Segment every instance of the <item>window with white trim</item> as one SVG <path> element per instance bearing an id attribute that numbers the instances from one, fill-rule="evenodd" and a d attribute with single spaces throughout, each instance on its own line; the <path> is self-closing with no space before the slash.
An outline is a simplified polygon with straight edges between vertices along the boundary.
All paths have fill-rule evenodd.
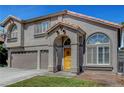
<path id="1" fill-rule="evenodd" d="M 44 21 L 46 22 L 39 23 L 35 25 L 35 34 L 40 34 L 44 33 L 48 30 L 49 24 L 49 22 L 48 21 Z"/>
<path id="2" fill-rule="evenodd" d="M 88 38 L 87 43 L 87 64 L 96 65 L 109 65 L 110 63 L 110 46 L 109 48 L 110 44 L 110 40 L 109 37 L 102 33 L 96 33 L 92 35 Z"/>
<path id="3" fill-rule="evenodd" d="M 121 44 L 120 48 L 124 48 L 124 31 L 122 31 L 121 38 Z"/>
<path id="4" fill-rule="evenodd" d="M 14 26 L 13 24 L 9 32 L 10 34 L 9 33 L 9 38 L 17 38 L 17 27 L 14 23 Z"/>

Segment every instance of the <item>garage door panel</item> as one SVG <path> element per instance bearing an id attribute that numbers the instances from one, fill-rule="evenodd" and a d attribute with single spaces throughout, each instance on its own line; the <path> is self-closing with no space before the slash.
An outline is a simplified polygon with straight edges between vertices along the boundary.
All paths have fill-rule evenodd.
<path id="1" fill-rule="evenodd" d="M 36 69 L 37 65 L 37 52 L 28 52 L 22 53 L 23 52 L 19 53 L 13 53 L 12 55 L 11 66 L 14 68 L 21 68 L 32 69 Z"/>
<path id="2" fill-rule="evenodd" d="M 41 69 L 48 69 L 48 51 L 46 50 L 42 50 L 41 53 L 41 67 L 40 65 Z"/>

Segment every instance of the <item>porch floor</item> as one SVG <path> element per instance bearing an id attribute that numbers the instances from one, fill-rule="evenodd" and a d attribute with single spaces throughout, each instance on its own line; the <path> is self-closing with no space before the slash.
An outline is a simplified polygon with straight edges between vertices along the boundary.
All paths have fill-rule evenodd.
<path id="1" fill-rule="evenodd" d="M 60 72 L 52 73 L 54 72 L 49 72 L 45 73 L 45 76 L 54 76 L 61 77 L 65 77 L 69 78 L 74 77 L 77 75 L 70 72 L 58 71 Z M 40 74 L 39 73 L 39 75 L 40 75 Z"/>
<path id="2" fill-rule="evenodd" d="M 107 85 L 105 86 L 116 87 L 124 87 L 124 76 L 119 75 L 112 73 L 114 72 L 108 71 L 97 71 L 85 70 L 87 71 L 83 71 L 85 72 L 80 74 L 81 75 L 76 76 L 76 78 L 84 80 L 90 80 L 100 83 Z"/>

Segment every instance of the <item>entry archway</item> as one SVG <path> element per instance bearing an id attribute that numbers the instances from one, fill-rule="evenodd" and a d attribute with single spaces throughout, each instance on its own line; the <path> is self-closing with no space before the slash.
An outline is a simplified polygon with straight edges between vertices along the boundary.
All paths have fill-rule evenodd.
<path id="1" fill-rule="evenodd" d="M 72 64 L 71 59 L 71 41 L 69 37 L 64 35 L 65 36 L 59 36 L 55 39 L 54 44 L 54 52 L 55 56 L 53 57 L 55 57 L 55 61 L 57 69 L 57 71 L 70 71 L 71 69 L 71 62 Z"/>
<path id="2" fill-rule="evenodd" d="M 64 71 L 70 71 L 71 67 L 71 59 L 72 61 L 71 56 L 71 41 L 68 37 L 65 41 L 64 43 L 63 41 L 64 51 Z"/>

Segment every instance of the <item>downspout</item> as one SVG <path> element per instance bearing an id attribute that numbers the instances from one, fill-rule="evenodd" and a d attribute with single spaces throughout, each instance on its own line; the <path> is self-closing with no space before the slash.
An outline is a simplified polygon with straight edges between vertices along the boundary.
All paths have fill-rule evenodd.
<path id="1" fill-rule="evenodd" d="M 120 39 L 121 41 L 118 40 L 120 44 L 119 46 L 119 50 L 122 50 L 120 49 L 124 48 L 124 33 L 122 29 L 122 28 L 119 29 L 120 33 Z"/>

